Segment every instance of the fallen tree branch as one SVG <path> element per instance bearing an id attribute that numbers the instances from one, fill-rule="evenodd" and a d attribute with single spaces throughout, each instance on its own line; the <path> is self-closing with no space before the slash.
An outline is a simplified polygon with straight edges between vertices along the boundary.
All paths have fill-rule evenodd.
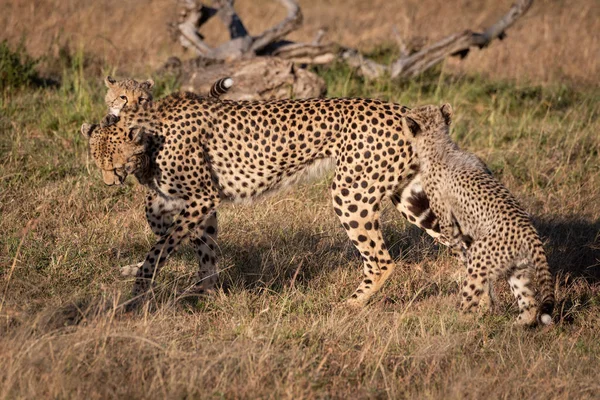
<path id="1" fill-rule="evenodd" d="M 505 30 L 512 26 L 531 6 L 534 0 L 519 0 L 511 6 L 509 11 L 497 22 L 491 26 L 482 33 L 476 33 L 469 30 L 463 32 L 463 33 L 451 35 L 407 57 L 401 57 L 393 63 L 390 70 L 390 74 L 392 78 L 403 77 L 412 77 L 419 74 L 437 64 L 449 56 L 453 55 L 457 55 L 462 58 L 466 57 L 471 47 L 485 48 L 496 38 L 502 40 L 505 36 Z"/>
<path id="2" fill-rule="evenodd" d="M 511 26 L 531 7 L 533 0 L 516 0 L 507 13 L 480 34 L 469 30 L 447 36 L 437 42 L 411 53 L 410 49 L 402 39 L 395 28 L 393 33 L 400 50 L 400 57 L 389 65 L 381 64 L 366 57 L 357 50 L 332 43 L 321 44 L 324 31 L 319 32 L 312 43 L 296 43 L 284 40 L 285 36 L 299 27 L 303 19 L 301 10 L 295 0 L 278 0 L 287 8 L 287 15 L 284 20 L 255 37 L 251 37 L 234 9 L 234 0 L 213 0 L 213 8 L 198 4 L 193 0 L 184 0 L 185 9 L 178 25 L 181 45 L 194 50 L 196 54 L 205 58 L 219 60 L 231 60 L 261 56 L 276 56 L 300 64 L 324 64 L 340 59 L 359 71 L 365 78 L 372 79 L 388 74 L 393 78 L 411 78 L 438 64 L 448 57 L 453 56 L 466 57 L 472 47 L 483 49 L 496 39 L 502 40 L 505 36 L 505 31 Z M 231 40 L 216 48 L 212 48 L 204 43 L 199 27 L 215 14 L 219 15 L 222 22 L 228 27 Z"/>
<path id="3" fill-rule="evenodd" d="M 279 0 L 287 8 L 288 12 L 287 17 L 279 24 L 265 31 L 255 38 L 251 48 L 251 50 L 255 53 L 272 43 L 281 39 L 291 32 L 297 29 L 302 25 L 303 19 L 300 7 L 298 5 L 295 0 Z"/>

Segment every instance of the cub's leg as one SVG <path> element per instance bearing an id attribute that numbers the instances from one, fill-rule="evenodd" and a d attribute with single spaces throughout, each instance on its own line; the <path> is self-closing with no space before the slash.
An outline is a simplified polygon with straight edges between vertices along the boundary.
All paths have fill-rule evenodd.
<path id="1" fill-rule="evenodd" d="M 495 278 L 495 267 L 494 262 L 489 256 L 487 243 L 484 241 L 474 241 L 467 251 L 467 262 L 466 267 L 467 276 L 463 284 L 461 292 L 461 310 L 464 312 L 473 312 L 477 308 L 481 311 L 486 311 L 493 307 L 492 301 L 493 299 L 491 292 L 491 280 Z"/>
<path id="2" fill-rule="evenodd" d="M 534 293 L 530 286 L 531 282 L 530 276 L 531 274 L 529 263 L 524 262 L 520 264 L 513 270 L 508 279 L 509 285 L 513 294 L 517 300 L 520 313 L 516 322 L 517 325 L 531 325 L 536 323 L 536 317 L 538 309 L 538 304 L 535 298 Z"/>
<path id="3" fill-rule="evenodd" d="M 391 200 L 395 207 L 408 221 L 422 229 L 430 236 L 447 247 L 449 244 L 446 239 L 441 235 L 439 222 L 437 216 L 430 207 L 430 202 L 422 187 L 420 175 L 417 174 L 408 184 L 404 186 L 391 196 Z"/>
<path id="4" fill-rule="evenodd" d="M 334 179 L 332 190 L 333 203 L 334 209 L 353 244 L 360 251 L 364 264 L 364 279 L 347 302 L 349 305 L 360 307 L 364 305 L 372 295 L 376 293 L 393 271 L 395 266 L 386 246 L 380 229 L 379 214 L 379 206 L 381 199 L 381 193 L 378 189 L 370 192 L 373 196 L 369 196 L 366 189 L 355 189 L 343 179 Z M 368 196 L 363 203 L 363 196 Z"/>
<path id="5" fill-rule="evenodd" d="M 460 226 L 452 214 L 451 215 L 450 223 L 452 224 L 450 231 L 451 239 L 449 239 L 451 249 L 454 255 L 465 265 L 467 264 L 467 252 L 473 242 L 473 238 L 471 236 L 463 234 Z"/>

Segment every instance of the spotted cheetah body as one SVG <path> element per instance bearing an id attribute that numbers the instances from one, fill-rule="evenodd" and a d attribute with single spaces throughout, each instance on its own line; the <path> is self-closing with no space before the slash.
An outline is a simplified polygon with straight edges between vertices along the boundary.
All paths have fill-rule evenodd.
<path id="1" fill-rule="evenodd" d="M 104 182 L 109 185 L 122 183 L 126 174 L 132 173 L 155 194 L 149 197 L 146 207 L 151 227 L 161 238 L 148 254 L 137 276 L 134 293 L 144 292 L 162 264 L 183 239 L 188 238 L 196 248 L 200 263 L 199 284 L 201 291 L 212 287 L 214 279 L 207 283 L 207 277 L 216 277 L 215 252 L 217 228 L 216 209 L 222 201 L 245 201 L 280 188 L 327 164 L 334 165 L 335 171 L 331 189 L 334 209 L 350 238 L 362 255 L 364 280 L 348 301 L 353 305 L 362 305 L 377 291 L 395 267 L 382 237 L 379 219 L 381 201 L 388 196 L 416 221 L 418 217 L 402 199 L 412 199 L 412 193 L 422 193 L 418 186 L 410 183 L 416 181 L 418 166 L 410 141 L 403 129 L 403 115 L 409 110 L 401 105 L 366 99 L 329 99 L 285 100 L 261 102 L 232 102 L 199 97 L 190 93 L 173 95 L 144 107 L 124 107 L 116 124 L 103 127 L 84 124 L 81 131 L 90 141 L 91 154 L 103 173 Z M 115 154 L 128 147 L 136 149 L 141 146 L 146 149 L 145 155 L 121 154 L 117 164 Z M 135 159 L 147 157 L 147 162 L 137 161 L 137 165 L 148 165 L 135 171 L 125 168 L 129 156 Z M 428 232 L 433 236 L 440 235 L 433 217 Z M 421 204 L 417 211 L 425 211 Z"/>
<path id="2" fill-rule="evenodd" d="M 449 129 L 452 113 L 451 107 L 447 104 L 441 107 L 425 106 L 411 110 L 407 117 L 407 123 L 415 134 L 414 147 L 419 160 L 422 185 L 429 200 L 431 209 L 438 218 L 442 236 L 455 247 L 455 251 L 463 253 L 467 271 L 467 277 L 463 284 L 461 306 L 463 310 L 470 311 L 477 307 L 485 308 L 491 305 L 493 299 L 491 295 L 492 283 L 497 278 L 508 274 L 511 289 L 518 301 L 520 313 L 517 323 L 529 325 L 538 321 L 546 324 L 550 323 L 554 299 L 552 280 L 541 241 L 526 212 L 521 208 L 513 195 L 490 172 L 482 161 L 474 155 L 459 149 L 449 136 Z M 532 275 L 536 275 L 541 291 L 542 302 L 540 308 L 529 285 Z"/>

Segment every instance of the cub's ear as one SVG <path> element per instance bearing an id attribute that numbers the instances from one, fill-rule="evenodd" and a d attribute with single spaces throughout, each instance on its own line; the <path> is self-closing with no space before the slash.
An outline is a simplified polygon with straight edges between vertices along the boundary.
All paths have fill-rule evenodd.
<path id="1" fill-rule="evenodd" d="M 104 81 L 106 87 L 111 88 L 113 87 L 116 82 L 116 80 L 110 76 L 107 76 Z"/>
<path id="2" fill-rule="evenodd" d="M 450 125 L 452 120 L 453 111 L 451 105 L 448 103 L 444 104 L 439 108 L 444 118 L 446 125 Z"/>
<path id="3" fill-rule="evenodd" d="M 145 89 L 150 89 L 154 86 L 155 82 L 151 79 L 149 79 L 144 82 L 141 83 L 141 86 L 147 88 Z"/>
<path id="4" fill-rule="evenodd" d="M 145 138 L 145 132 L 143 127 L 139 126 L 135 126 L 130 128 L 128 136 L 129 136 L 129 138 L 133 143 L 138 145 L 143 143 Z"/>
<path id="5" fill-rule="evenodd" d="M 421 127 L 416 121 L 409 117 L 405 117 L 406 124 L 413 137 L 415 137 L 422 131 Z"/>
<path id="6" fill-rule="evenodd" d="M 89 139 L 91 136 L 93 132 L 98 126 L 97 124 L 91 124 L 83 123 L 80 130 L 83 136 L 87 139 Z"/>

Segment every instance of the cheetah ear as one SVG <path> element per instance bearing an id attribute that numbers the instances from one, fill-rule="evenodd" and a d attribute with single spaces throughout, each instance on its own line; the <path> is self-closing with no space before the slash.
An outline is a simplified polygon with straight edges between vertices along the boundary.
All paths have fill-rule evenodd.
<path id="1" fill-rule="evenodd" d="M 110 76 L 107 76 L 104 81 L 106 87 L 110 88 L 114 87 L 113 86 L 116 82 L 116 80 Z"/>
<path id="2" fill-rule="evenodd" d="M 85 138 L 89 140 L 93 132 L 98 126 L 97 124 L 91 124 L 83 123 L 80 130 L 82 134 Z"/>
<path id="3" fill-rule="evenodd" d="M 149 79 L 144 82 L 141 83 L 141 86 L 147 88 L 145 89 L 150 89 L 154 86 L 155 82 L 151 79 Z"/>
<path id="4" fill-rule="evenodd" d="M 135 126 L 129 129 L 129 138 L 134 144 L 138 145 L 143 143 L 145 136 L 145 132 L 143 127 L 139 126 Z"/>
<path id="5" fill-rule="evenodd" d="M 450 125 L 452 120 L 453 111 L 451 105 L 448 103 L 444 103 L 440 108 L 441 113 L 444 118 L 446 125 Z"/>
<path id="6" fill-rule="evenodd" d="M 410 132 L 412 133 L 413 137 L 415 137 L 422 131 L 421 127 L 416 121 L 409 117 L 405 117 L 406 124 Z"/>

